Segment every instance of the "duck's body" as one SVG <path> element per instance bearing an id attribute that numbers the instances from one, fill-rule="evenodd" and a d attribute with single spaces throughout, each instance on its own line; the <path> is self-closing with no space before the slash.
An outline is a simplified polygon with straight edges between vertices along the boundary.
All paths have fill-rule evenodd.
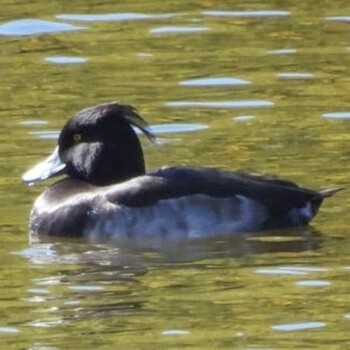
<path id="1" fill-rule="evenodd" d="M 137 137 L 130 124 L 139 127 L 149 138 L 153 137 L 146 124 L 131 107 L 113 103 L 94 107 L 81 111 L 68 122 L 60 134 L 59 145 L 53 155 L 24 175 L 24 180 L 28 182 L 43 180 L 56 174 L 66 173 L 69 177 L 51 186 L 35 201 L 30 220 L 30 229 L 32 233 L 60 236 L 81 236 L 97 239 L 150 239 L 154 238 L 169 239 L 196 238 L 289 227 L 305 226 L 316 214 L 324 198 L 332 195 L 339 189 L 331 189 L 319 192 L 301 188 L 292 182 L 272 177 L 245 173 L 236 173 L 211 168 L 167 167 L 145 174 L 142 150 Z"/>

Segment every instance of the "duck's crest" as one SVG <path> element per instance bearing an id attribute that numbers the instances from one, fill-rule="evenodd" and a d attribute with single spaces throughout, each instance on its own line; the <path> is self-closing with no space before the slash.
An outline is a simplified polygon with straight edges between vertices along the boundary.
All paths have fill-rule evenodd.
<path id="1" fill-rule="evenodd" d="M 121 105 L 123 108 L 123 117 L 132 125 L 136 127 L 141 130 L 152 143 L 156 143 L 156 138 L 154 134 L 151 130 L 149 124 L 139 115 L 137 111 L 133 106 L 129 105 Z"/>

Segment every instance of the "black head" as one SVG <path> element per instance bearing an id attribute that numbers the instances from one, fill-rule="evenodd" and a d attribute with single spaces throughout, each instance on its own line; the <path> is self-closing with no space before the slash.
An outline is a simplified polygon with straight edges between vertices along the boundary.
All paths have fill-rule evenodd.
<path id="1" fill-rule="evenodd" d="M 22 178 L 27 182 L 39 181 L 55 175 L 64 173 L 73 178 L 83 180 L 94 185 L 107 185 L 120 182 L 145 173 L 145 166 L 141 144 L 132 126 L 138 127 L 153 142 L 155 139 L 147 124 L 137 113 L 133 107 L 117 103 L 107 103 L 82 110 L 72 117 L 64 126 L 59 136 L 58 147 L 48 159 L 51 164 L 55 163 L 53 171 L 49 171 L 47 166 L 42 170 L 40 164 L 26 173 Z"/>

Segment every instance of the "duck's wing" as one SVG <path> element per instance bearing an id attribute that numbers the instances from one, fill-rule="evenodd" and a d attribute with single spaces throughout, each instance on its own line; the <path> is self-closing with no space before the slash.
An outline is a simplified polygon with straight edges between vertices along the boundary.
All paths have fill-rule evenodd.
<path id="1" fill-rule="evenodd" d="M 256 201 L 270 209 L 281 211 L 296 207 L 302 207 L 305 203 L 322 201 L 324 197 L 331 195 L 339 189 L 318 192 L 300 187 L 291 181 L 284 180 L 271 176 L 246 173 L 241 172 L 237 173 L 210 168 L 178 167 L 165 167 L 149 173 L 147 175 L 136 178 L 119 185 L 110 187 L 106 193 L 106 196 L 109 201 L 127 206 L 138 207 L 146 206 L 161 200 L 199 194 L 217 198 L 227 198 L 239 195 Z"/>

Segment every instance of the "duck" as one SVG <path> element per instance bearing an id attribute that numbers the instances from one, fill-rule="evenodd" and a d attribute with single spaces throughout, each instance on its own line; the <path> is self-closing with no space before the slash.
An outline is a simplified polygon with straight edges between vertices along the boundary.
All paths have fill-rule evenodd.
<path id="1" fill-rule="evenodd" d="M 315 217 L 324 199 L 332 196 L 342 188 L 332 188 L 316 191 L 301 187 L 294 182 L 273 176 L 244 172 L 235 172 L 216 168 L 192 166 L 167 166 L 154 170 L 146 171 L 143 150 L 135 128 L 140 130 L 153 144 L 157 141 L 149 125 L 132 106 L 116 102 L 110 102 L 83 109 L 68 120 L 60 132 L 57 145 L 51 155 L 24 173 L 22 180 L 29 185 L 60 175 L 65 176 L 45 190 L 35 201 L 29 217 L 29 231 L 34 236 L 84 237 L 94 240 L 150 239 L 155 238 L 165 240 L 209 238 L 225 235 L 247 234 L 269 230 L 304 227 Z"/>

